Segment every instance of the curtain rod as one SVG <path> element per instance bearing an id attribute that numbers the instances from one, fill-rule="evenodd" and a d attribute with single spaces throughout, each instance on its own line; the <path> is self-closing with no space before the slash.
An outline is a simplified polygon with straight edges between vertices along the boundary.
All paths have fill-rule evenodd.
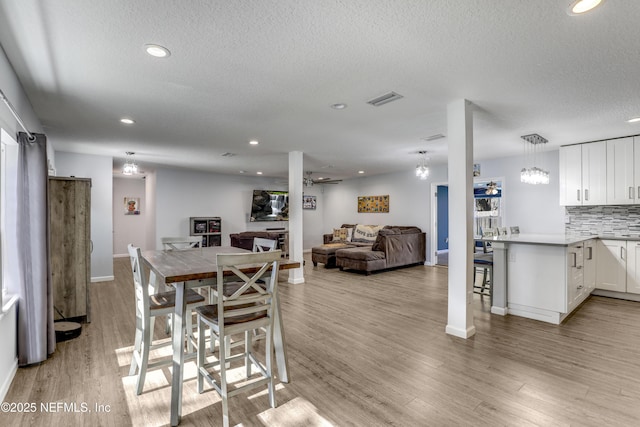
<path id="1" fill-rule="evenodd" d="M 6 105 L 19 124 L 26 133 L 28 136 L 30 140 L 34 140 L 35 138 L 33 134 L 29 131 L 23 121 L 19 116 L 17 112 L 14 108 L 13 106 L 4 94 L 2 90 L 0 88 L 0 98 Z"/>

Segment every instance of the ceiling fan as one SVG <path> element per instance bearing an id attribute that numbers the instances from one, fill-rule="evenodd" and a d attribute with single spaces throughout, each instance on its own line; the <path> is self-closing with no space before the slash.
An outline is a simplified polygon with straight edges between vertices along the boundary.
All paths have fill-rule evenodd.
<path id="1" fill-rule="evenodd" d="M 342 181 L 343 180 L 335 179 L 333 180 L 329 178 L 325 177 L 320 177 L 316 179 L 312 179 L 310 175 L 314 172 L 308 171 L 306 173 L 307 176 L 303 178 L 303 182 L 304 186 L 308 187 L 312 187 L 315 184 L 337 184 L 337 183 Z"/>
<path id="2" fill-rule="evenodd" d="M 491 181 L 487 186 L 485 192 L 485 194 L 490 195 L 496 195 L 498 194 L 498 190 L 497 185 L 495 182 Z"/>

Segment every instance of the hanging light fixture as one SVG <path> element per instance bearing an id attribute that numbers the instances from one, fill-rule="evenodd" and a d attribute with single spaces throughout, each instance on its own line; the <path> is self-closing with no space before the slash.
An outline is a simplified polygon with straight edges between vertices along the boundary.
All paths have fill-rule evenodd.
<path id="1" fill-rule="evenodd" d="M 539 148 L 537 148 L 549 141 L 537 134 L 531 134 L 522 136 L 520 137 L 530 144 L 525 143 L 524 152 L 525 150 L 525 161 L 531 162 L 532 166 L 523 168 L 521 171 L 521 182 L 534 185 L 541 184 L 549 184 L 549 172 L 541 168 L 536 166 Z"/>
<path id="2" fill-rule="evenodd" d="M 133 157 L 135 153 L 133 152 L 126 152 L 127 157 L 124 165 L 122 173 L 125 175 L 130 175 L 137 174 L 138 172 L 138 167 Z"/>
<path id="3" fill-rule="evenodd" d="M 422 180 L 426 180 L 429 175 L 429 169 L 427 165 L 426 153 L 428 152 L 424 151 L 418 151 L 418 154 L 422 155 L 421 163 L 419 163 L 416 167 L 416 176 L 420 178 Z"/>

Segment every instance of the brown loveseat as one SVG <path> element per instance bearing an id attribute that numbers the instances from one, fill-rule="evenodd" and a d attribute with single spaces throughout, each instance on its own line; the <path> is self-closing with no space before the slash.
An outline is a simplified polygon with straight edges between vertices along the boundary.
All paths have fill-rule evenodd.
<path id="1" fill-rule="evenodd" d="M 253 250 L 253 241 L 255 237 L 263 238 L 273 240 L 279 241 L 280 234 L 275 232 L 261 231 L 249 231 L 232 234 L 230 236 L 231 246 L 245 249 L 249 250 Z"/>
<path id="2" fill-rule="evenodd" d="M 324 235 L 325 245 L 312 249 L 312 260 L 315 266 L 319 262 L 323 262 L 328 267 L 337 265 L 341 270 L 345 268 L 362 271 L 369 275 L 372 271 L 417 264 L 423 264 L 426 259 L 426 234 L 422 232 L 420 228 L 412 226 L 385 226 L 377 232 L 377 236 L 372 244 L 356 242 L 335 242 L 333 234 Z M 349 223 L 342 226 L 349 227 Z"/>

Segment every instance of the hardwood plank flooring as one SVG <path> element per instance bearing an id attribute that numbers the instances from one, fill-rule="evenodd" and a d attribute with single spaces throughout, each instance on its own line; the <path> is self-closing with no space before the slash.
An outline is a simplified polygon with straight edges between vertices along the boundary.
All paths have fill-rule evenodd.
<path id="1" fill-rule="evenodd" d="M 420 266 L 369 275 L 313 266 L 308 258 L 305 268 L 305 285 L 289 285 L 286 272 L 281 276 L 280 289 L 292 382 L 276 386 L 277 408 L 269 408 L 266 390 L 230 398 L 231 423 L 250 426 L 640 426 L 640 303 L 591 296 L 578 311 L 559 326 L 511 316 L 490 315 L 488 298 L 474 297 L 476 335 L 467 341 L 447 335 L 447 268 Z M 81 337 L 61 344 L 51 359 L 37 366 L 19 369 L 5 401 L 15 403 L 37 403 L 36 413 L 0 413 L 0 426 L 164 426 L 169 424 L 170 368 L 149 372 L 142 396 L 135 396 L 135 378 L 127 376 L 134 336 L 133 289 L 128 258 L 115 259 L 115 281 L 92 284 L 93 323 L 84 326 Z M 186 364 L 182 426 L 221 426 L 220 399 L 213 390 L 197 395 L 193 360 Z M 77 405 L 78 413 L 56 406 L 56 402 Z M 161 320 L 156 327 L 156 339 L 166 338 Z M 59 412 L 46 412 L 39 404 L 47 403 Z M 169 354 L 168 348 L 155 354 Z"/>

